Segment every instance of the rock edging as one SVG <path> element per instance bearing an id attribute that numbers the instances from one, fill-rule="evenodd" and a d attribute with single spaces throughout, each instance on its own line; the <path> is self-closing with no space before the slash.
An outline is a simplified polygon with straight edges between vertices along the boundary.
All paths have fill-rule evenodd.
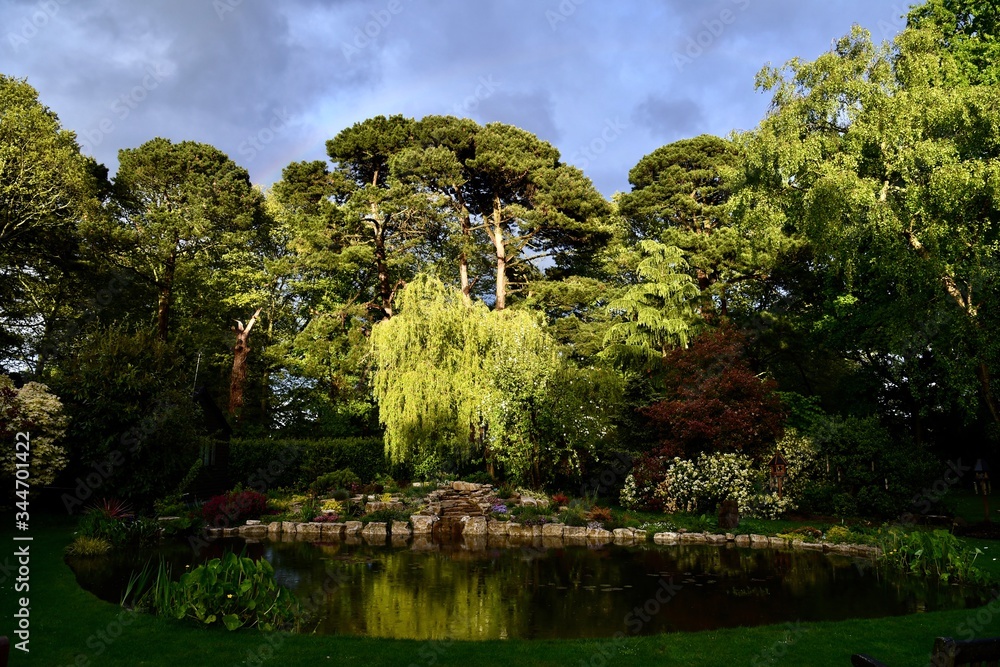
<path id="1" fill-rule="evenodd" d="M 662 545 L 687 544 L 721 544 L 732 543 L 739 547 L 782 549 L 810 550 L 856 556 L 876 557 L 882 552 L 877 546 L 854 544 L 837 544 L 826 542 L 808 542 L 796 539 L 792 540 L 782 537 L 753 534 L 719 534 L 682 532 L 662 532 L 654 534 L 653 539 L 654 543 Z"/>

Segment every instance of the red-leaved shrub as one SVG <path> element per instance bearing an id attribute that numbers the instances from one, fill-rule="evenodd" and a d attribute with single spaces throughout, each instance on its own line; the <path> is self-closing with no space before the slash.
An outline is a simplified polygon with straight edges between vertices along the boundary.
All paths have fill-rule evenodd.
<path id="1" fill-rule="evenodd" d="M 260 518 L 266 511 L 267 497 L 256 491 L 240 491 L 212 497 L 202 506 L 202 517 L 211 527 L 235 526 L 248 519 Z"/>
<path id="2" fill-rule="evenodd" d="M 774 381 L 760 378 L 754 371 L 746 354 L 746 341 L 743 335 L 730 325 L 701 334 L 693 340 L 690 348 L 672 350 L 665 360 L 665 398 L 641 410 L 659 436 L 660 443 L 655 453 L 668 459 L 673 457 L 694 458 L 700 453 L 740 452 L 756 458 L 764 456 L 782 435 L 785 415 Z"/>

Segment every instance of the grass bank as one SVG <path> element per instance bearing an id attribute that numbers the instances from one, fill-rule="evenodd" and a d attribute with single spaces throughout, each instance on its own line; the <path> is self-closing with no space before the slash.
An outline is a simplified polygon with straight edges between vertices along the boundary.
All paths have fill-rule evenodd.
<path id="1" fill-rule="evenodd" d="M 1000 616 L 986 608 L 870 620 L 771 626 L 608 640 L 461 642 L 425 642 L 305 635 L 281 636 L 269 643 L 266 636 L 256 631 L 225 632 L 218 629 L 208 630 L 157 617 L 128 614 L 80 589 L 62 556 L 63 547 L 70 541 L 73 525 L 65 520 L 36 518 L 31 529 L 31 625 L 30 654 L 13 651 L 11 665 L 63 666 L 175 666 L 272 665 L 277 666 L 359 664 L 369 667 L 396 665 L 426 666 L 483 664 L 552 665 L 677 665 L 722 666 L 779 664 L 844 667 L 852 652 L 869 652 L 893 666 L 925 665 L 934 636 L 992 636 L 1000 634 Z M 10 635 L 14 600 L 12 576 L 3 581 L 4 603 L 3 633 Z M 4 544 L 13 545 L 9 531 L 0 535 Z"/>

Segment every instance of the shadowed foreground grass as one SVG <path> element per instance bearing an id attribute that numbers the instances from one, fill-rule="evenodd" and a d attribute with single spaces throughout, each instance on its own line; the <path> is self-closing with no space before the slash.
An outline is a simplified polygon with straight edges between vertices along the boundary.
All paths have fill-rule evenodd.
<path id="1" fill-rule="evenodd" d="M 219 628 L 203 629 L 185 623 L 144 615 L 132 615 L 81 590 L 62 556 L 63 547 L 71 540 L 72 523 L 39 518 L 31 526 L 31 634 L 29 655 L 12 649 L 12 665 L 146 666 L 255 665 L 277 666 L 356 664 L 368 667 L 387 665 L 519 665 L 632 665 L 689 665 L 734 667 L 738 665 L 800 665 L 845 667 L 852 652 L 867 652 L 894 666 L 926 665 L 934 636 L 964 638 L 1000 635 L 1000 614 L 985 608 L 870 620 L 786 625 L 602 640 L 454 642 L 429 642 L 301 635 L 267 636 L 255 630 L 228 632 Z M 2 633 L 11 635 L 15 595 L 12 575 L 2 582 L 4 600 Z M 11 533 L 0 534 L 6 553 L 13 553 Z M 1000 613 L 1000 601 L 992 605 Z"/>

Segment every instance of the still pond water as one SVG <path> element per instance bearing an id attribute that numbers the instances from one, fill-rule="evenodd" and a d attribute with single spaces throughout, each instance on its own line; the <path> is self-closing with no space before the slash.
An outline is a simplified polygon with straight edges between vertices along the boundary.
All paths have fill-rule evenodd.
<path id="1" fill-rule="evenodd" d="M 166 547 L 154 553 L 68 560 L 83 588 L 117 604 L 130 573 L 151 558 L 165 557 L 177 572 L 231 548 L 272 562 L 279 580 L 300 598 L 319 601 L 311 627 L 318 633 L 420 639 L 577 638 L 687 631 L 788 622 L 878 617 L 975 606 L 983 602 L 979 591 L 898 576 L 887 576 L 864 560 L 799 551 L 755 550 L 721 546 L 674 546 L 466 549 L 460 544 L 433 545 L 433 550 L 296 542 L 245 543 L 239 539 L 218 540 L 196 558 L 186 546 Z"/>

